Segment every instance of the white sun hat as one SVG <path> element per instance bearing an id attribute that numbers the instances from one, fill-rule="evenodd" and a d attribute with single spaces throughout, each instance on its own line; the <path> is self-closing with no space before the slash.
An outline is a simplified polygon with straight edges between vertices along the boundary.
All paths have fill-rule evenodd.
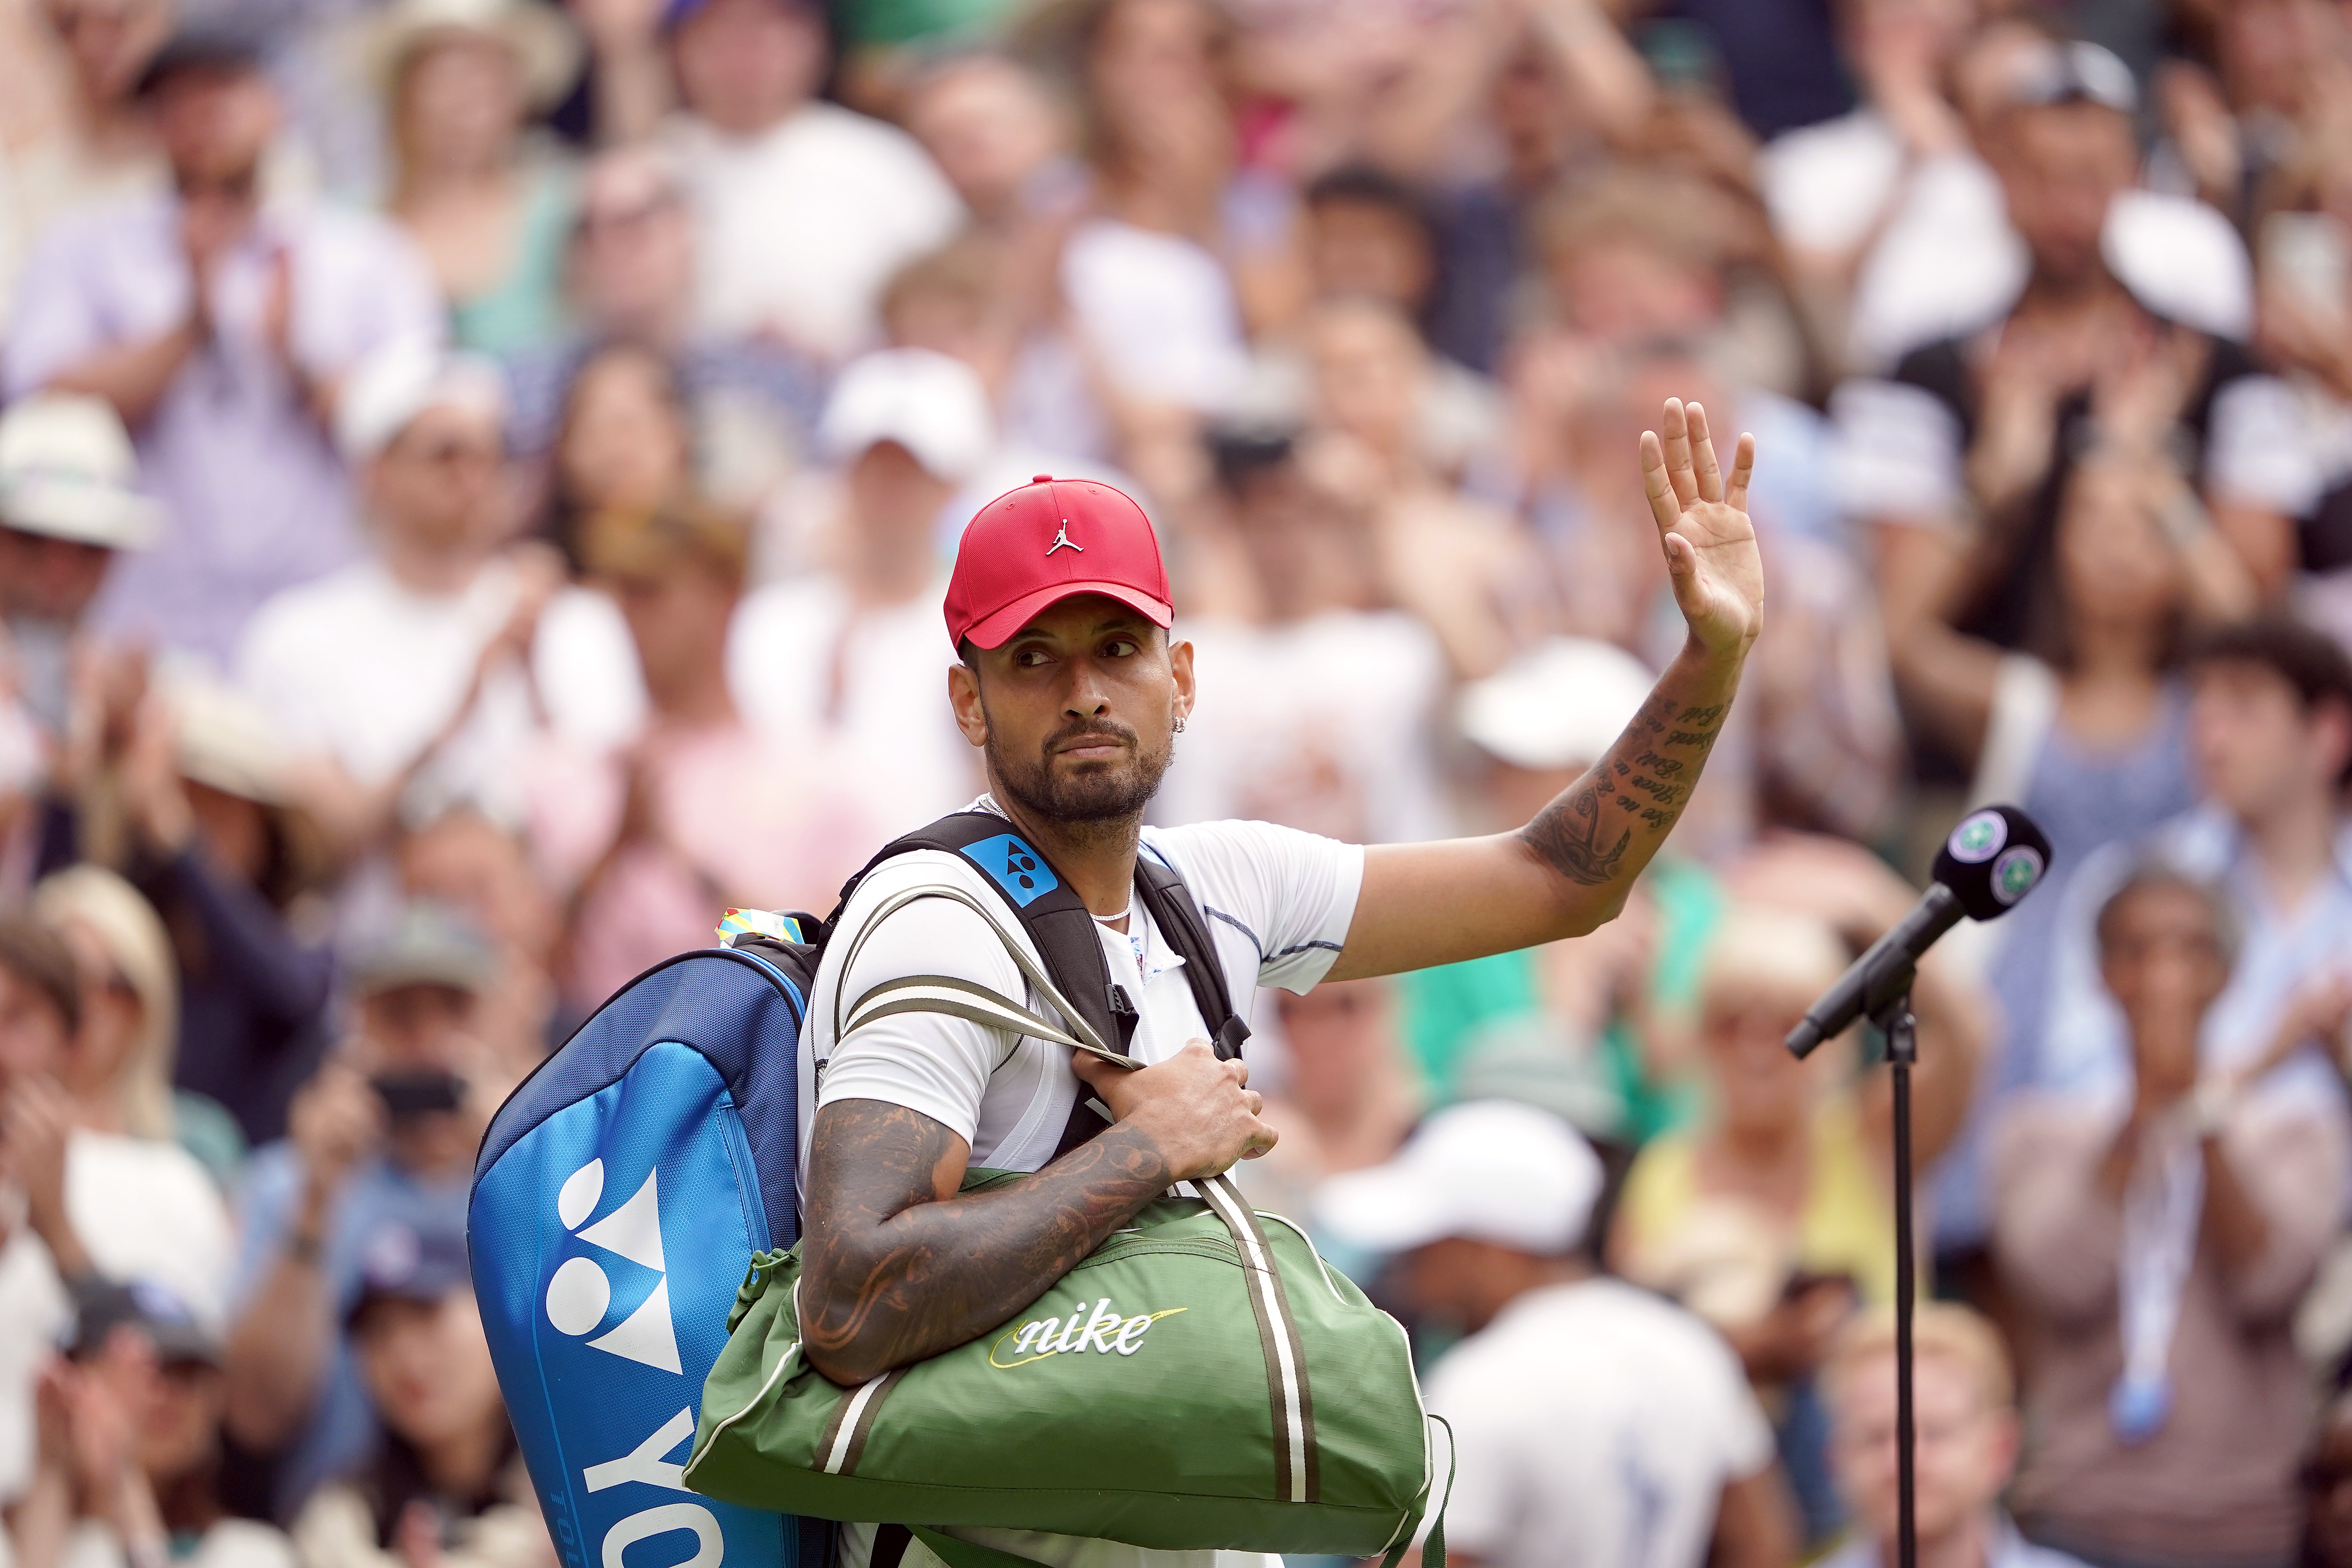
<path id="1" fill-rule="evenodd" d="M 1349 1245 L 1385 1254 L 1404 1251 L 1453 1237 L 1490 1242 L 1539 1257 L 1565 1256 L 1583 1239 L 1604 1177 L 1599 1157 L 1584 1138 L 1556 1114 L 1522 1102 L 1491 1100 L 1455 1104 L 1428 1118 L 1397 1154 L 1383 1165 L 1331 1177 L 1317 1193 L 1314 1210 L 1320 1227 Z"/>
<path id="2" fill-rule="evenodd" d="M 819 436 L 834 460 L 847 463 L 883 440 L 901 445 L 935 478 L 956 484 L 968 479 L 988 459 L 996 443 L 994 421 L 985 389 L 976 373 L 961 361 L 933 351 L 908 348 L 880 351 L 859 358 L 843 369 L 821 420 Z"/>
<path id="3" fill-rule="evenodd" d="M 137 462 L 130 438 L 113 407 L 100 397 L 45 392 L 26 397 L 0 412 L 0 523 L 20 531 L 116 550 L 142 550 L 153 544 L 161 533 L 162 510 L 157 501 L 137 491 Z"/>
<path id="4" fill-rule="evenodd" d="M 1549 640 L 1520 655 L 1499 671 L 1464 689 L 1456 712 L 1465 736 L 1479 748 L 1506 763 L 1533 771 L 1591 765 L 1600 760 L 1650 695 L 1655 678 L 1637 658 L 1613 645 L 1591 639 L 1560 637 Z"/>

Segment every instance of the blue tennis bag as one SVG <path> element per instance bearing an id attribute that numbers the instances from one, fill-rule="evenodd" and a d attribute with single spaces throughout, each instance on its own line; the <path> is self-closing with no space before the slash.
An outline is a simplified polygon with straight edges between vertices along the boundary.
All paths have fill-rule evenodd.
<path id="1" fill-rule="evenodd" d="M 798 1241 L 799 1034 L 830 921 L 734 910 L 719 931 L 726 945 L 683 953 L 644 973 L 616 993 L 509 1097 L 490 1122 L 475 1165 L 467 1242 L 478 1302 L 510 1419 L 565 1568 L 831 1568 L 836 1526 L 748 1510 L 690 1492 L 681 1476 L 709 1373 L 727 1339 L 726 1321 L 752 1255 Z M 989 878 L 1097 1038 L 1126 1045 L 1136 1010 L 1109 977 L 1091 914 L 1038 853 L 991 813 L 958 813 L 891 843 L 867 867 L 916 848 L 961 854 Z M 1144 857 L 1137 864 L 1137 893 L 1184 962 L 1221 1055 L 1237 1055 L 1249 1031 L 1234 1012 L 1205 924 L 1176 872 Z M 1108 1123 L 1082 1096 L 1058 1146 L 1074 1148 Z"/>
<path id="2" fill-rule="evenodd" d="M 778 917 L 781 936 L 684 953 L 642 974 L 613 997 L 510 1097 L 492 1121 L 477 1160 L 467 1238 L 480 1312 L 514 1428 L 564 1568 L 821 1568 L 831 1560 L 833 1525 L 739 1508 L 689 1492 L 680 1476 L 709 1371 L 727 1338 L 726 1319 L 751 1253 L 796 1242 L 797 1038 L 819 952 L 795 917 Z"/>

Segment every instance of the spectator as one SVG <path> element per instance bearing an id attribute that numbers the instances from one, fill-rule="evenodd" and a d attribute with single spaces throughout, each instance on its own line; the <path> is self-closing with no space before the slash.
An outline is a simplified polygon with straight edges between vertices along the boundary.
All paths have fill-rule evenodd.
<path id="1" fill-rule="evenodd" d="M 578 397 L 578 378 L 610 348 L 628 348 L 666 363 L 677 384 L 688 437 L 685 458 L 697 464 L 698 484 L 733 503 L 751 504 L 800 461 L 818 409 L 821 390 L 814 363 L 769 334 L 712 329 L 697 317 L 697 236 L 687 187 L 677 160 L 642 144 L 614 149 L 589 162 L 579 181 L 577 214 L 569 238 L 565 275 L 571 338 L 505 361 L 514 400 L 512 439 L 518 452 L 538 458 L 558 442 L 567 406 Z"/>
<path id="2" fill-rule="evenodd" d="M 43 5 L 23 7 L 22 32 L 52 34 L 56 51 L 24 48 L 26 98 L 37 92 L 42 67 L 61 68 L 54 118 L 28 145 L 11 146 L 0 158 L 6 167 L 5 191 L 0 191 L 0 343 L 7 340 L 7 305 L 14 296 L 17 269 L 37 239 L 64 215 L 91 202 L 165 187 L 167 175 L 152 127 L 140 111 L 134 90 L 142 73 L 172 32 L 175 6 L 169 0 L 51 0 Z"/>
<path id="3" fill-rule="evenodd" d="M 361 477 L 374 531 L 373 556 L 271 600 L 256 617 L 239 655 L 239 679 L 298 752 L 331 762 L 346 786 L 320 797 L 345 849 L 363 852 L 381 842 L 403 808 L 425 817 L 452 799 L 486 798 L 510 818 L 519 806 L 513 769 L 543 720 L 560 731 L 593 738 L 624 735 L 636 720 L 638 688 L 625 635 L 608 602 L 562 585 L 560 570 L 540 555 L 502 550 L 515 521 L 502 484 L 504 399 L 495 373 L 479 361 L 450 357 L 413 340 L 391 346 L 367 361 L 346 389 L 338 415 L 339 441 Z"/>
<path id="4" fill-rule="evenodd" d="M 255 1153 L 240 1200 L 236 1314 L 226 1345 L 229 1433 L 238 1444 L 278 1459 L 275 1511 L 289 1518 L 315 1487 L 359 1465 L 375 1441 L 375 1417 L 342 1322 L 362 1292 L 373 1237 L 389 1225 L 423 1236 L 461 1237 L 473 1154 L 490 1113 L 512 1085 L 472 1031 L 494 957 L 479 932 L 435 905 L 412 904 L 388 936 L 360 956 L 350 979 L 358 1014 L 355 1032 L 295 1099 L 289 1139 Z"/>
<path id="5" fill-rule="evenodd" d="M 1932 1301 L 1921 1305 L 1914 1329 L 1918 1561 L 1942 1568 L 2080 1568 L 2074 1559 L 2025 1541 L 2001 1510 L 2000 1498 L 2014 1475 L 2021 1438 L 2010 1359 L 1990 1322 L 1964 1307 Z M 1892 1312 L 1874 1311 L 1856 1320 L 1838 1339 L 1822 1375 L 1832 1424 L 1831 1447 L 1841 1491 L 1857 1527 L 1853 1540 L 1827 1561 L 1826 1568 L 1895 1568 L 1897 1517 L 1895 1344 Z"/>
<path id="6" fill-rule="evenodd" d="M 527 117 L 566 91 L 577 69 L 581 46 L 564 12 L 540 0 L 402 0 L 383 13 L 374 42 L 388 103 L 394 172 L 387 210 L 417 244 L 449 305 L 455 339 L 464 347 L 501 356 L 551 342 L 561 330 L 562 260 L 573 195 L 569 174 L 544 149 L 533 148 L 523 136 Z"/>
<path id="7" fill-rule="evenodd" d="M 112 409 L 100 399 L 48 393 L 21 399 L 0 414 L 0 634 L 4 634 L 8 695 L 40 736 L 51 761 L 64 750 L 73 702 L 72 666 L 93 651 L 84 628 L 88 609 L 103 586 L 118 553 L 152 544 L 158 531 L 158 508 L 135 490 L 136 467 L 130 442 Z M 71 768 L 45 781 L 49 803 L 37 824 L 30 858 L 38 870 L 56 869 L 77 853 Z"/>
<path id="8" fill-rule="evenodd" d="M 173 1071 L 177 1086 L 227 1108 L 249 1149 L 283 1138 L 290 1097 L 317 1067 L 324 1049 L 332 959 L 324 943 L 297 935 L 294 906 L 323 868 L 317 827 L 291 800 L 289 759 L 272 726 L 241 693 L 200 677 L 184 676 L 164 681 L 140 707 L 121 775 L 122 803 L 134 847 L 130 873 L 165 921 L 177 963 L 180 1024 Z"/>
<path id="9" fill-rule="evenodd" d="M 2294 564 L 2292 517 L 2316 499 L 2317 480 L 2300 418 L 2280 383 L 2262 373 L 2239 343 L 2199 328 L 2215 318 L 2149 266 L 2148 246 L 2105 241 L 2110 224 L 2129 229 L 2125 198 L 2138 169 L 2131 132 L 2135 90 L 2121 63 L 2095 47 L 2043 45 L 2019 65 L 1987 130 L 2011 216 L 2032 259 L 2022 291 L 1994 325 L 1915 349 L 1886 382 L 1851 383 L 1838 395 L 1853 503 L 1878 528 L 1881 605 L 1890 627 L 1912 627 L 1935 616 L 2010 648 L 2027 639 L 2035 585 L 2052 581 L 2057 501 L 2065 482 L 2065 458 L 2097 438 L 2153 476 L 2175 468 L 2189 504 L 2177 509 L 2184 538 L 2210 523 L 2231 544 L 2263 593 L 2275 594 Z M 2161 258 L 2179 275 L 2200 279 L 2237 266 L 2235 238 L 2222 233 L 2217 259 L 2188 235 L 2173 237 Z M 1969 539 L 1955 521 L 1971 507 L 1983 522 Z"/>
<path id="10" fill-rule="evenodd" d="M 1375 1166 L 1392 1156 L 1420 1117 L 1423 1096 L 1402 1039 L 1394 983 L 1386 978 L 1319 986 L 1294 1005 L 1277 1002 L 1282 1054 L 1280 1073 L 1268 1073 L 1265 1116 L 1282 1140 L 1269 1156 L 1236 1168 L 1235 1177 L 1257 1205 L 1287 1215 L 1307 1215 L 1315 1189 L 1330 1175 Z"/>
<path id="11" fill-rule="evenodd" d="M 2016 801 L 2052 837 L 2053 877 L 1993 934 L 1998 955 L 1988 970 L 2006 1022 L 2006 1047 L 1979 1089 L 1979 1103 L 1952 1162 L 1937 1177 L 1936 1220 L 1939 1251 L 1978 1251 L 1989 1223 L 1982 1139 L 1994 1101 L 2039 1078 L 2053 946 L 2066 879 L 2104 843 L 2137 838 L 2191 805 L 2185 692 L 2169 670 L 2185 628 L 2252 612 L 2253 587 L 2233 551 L 2202 522 L 2194 497 L 2161 465 L 2099 447 L 2068 470 L 2054 540 L 2056 581 L 2046 592 L 2028 652 L 2005 653 L 1931 616 L 1892 630 L 1898 672 L 1906 679 L 1915 720 L 1973 769 L 1969 802 Z"/>
<path id="12" fill-rule="evenodd" d="M 596 583 L 618 600 L 646 676 L 650 712 L 646 728 L 625 747 L 593 762 L 555 766 L 534 805 L 531 837 L 540 859 L 570 893 L 562 1001 L 571 1017 L 583 1017 L 635 973 L 683 950 L 706 944 L 726 910 L 737 906 L 809 908 L 826 901 L 881 841 L 865 813 L 848 808 L 849 791 L 795 788 L 795 781 L 823 768 L 818 758 L 747 726 L 728 687 L 727 647 L 744 575 L 747 539 L 740 520 L 677 504 L 644 518 L 607 514 L 590 531 L 589 563 Z"/>
<path id="13" fill-rule="evenodd" d="M 224 1489 L 228 1460 L 221 1431 L 225 1390 L 218 1339 L 170 1290 L 144 1281 L 128 1286 L 92 1282 L 77 1289 L 77 1311 L 68 1357 L 46 1374 L 41 1394 L 42 1444 L 37 1472 L 14 1521 L 18 1568 L 120 1568 L 177 1558 L 210 1568 L 294 1568 L 294 1554 L 284 1534 L 264 1523 L 231 1516 Z"/>
<path id="14" fill-rule="evenodd" d="M 347 1332 L 384 1429 L 378 1450 L 359 1470 L 312 1498 L 292 1529 L 305 1568 L 412 1568 L 421 1556 L 457 1568 L 542 1568 L 554 1555 L 508 1419 L 470 1285 L 462 1235 L 449 1231 L 420 1233 L 389 1222 L 370 1236 L 357 1296 L 347 1315 Z"/>
<path id="15" fill-rule="evenodd" d="M 849 842 L 872 847 L 969 800 L 978 783 L 976 762 L 940 698 L 944 656 L 939 616 L 944 589 L 940 532 L 948 502 L 987 457 L 994 437 L 984 391 L 964 364 L 927 350 L 890 350 L 868 356 L 844 370 L 821 426 L 825 447 L 842 468 L 841 501 L 830 536 L 822 542 L 825 569 L 761 588 L 742 603 L 729 651 L 730 684 L 748 721 L 828 760 L 823 771 L 864 805 L 872 833 Z"/>
<path id="16" fill-rule="evenodd" d="M 1071 136 L 1066 115 L 1033 74 L 1007 56 L 976 51 L 950 57 L 916 78 L 908 95 L 906 122 L 957 193 L 976 225 L 999 233 L 1016 233 L 1026 222 L 1066 206 L 1084 181 L 1068 151 Z"/>
<path id="17" fill-rule="evenodd" d="M 2087 859 L 2066 886 L 2054 934 L 2046 1033 L 2037 1047 L 2045 1086 L 2065 1092 L 2120 1094 L 2130 1080 L 2124 1020 L 2099 984 L 2094 916 L 2138 858 L 2151 854 L 2222 889 L 2243 938 L 2223 990 L 2208 1013 L 2201 1048 L 2204 1068 L 2246 1080 L 2260 1100 L 2340 1106 L 2329 1072 L 2301 1047 L 2334 1036 L 2347 996 L 2343 957 L 2352 938 L 2352 870 L 2348 872 L 2340 792 L 2352 762 L 2352 666 L 2331 640 L 2289 619 L 2269 619 L 2210 632 L 2191 647 L 2188 664 L 2189 745 L 2201 804 L 2134 845 L 2114 845 Z"/>
<path id="18" fill-rule="evenodd" d="M 22 1194 L 23 1216 L 0 1241 L 0 1498 L 20 1493 L 32 1470 L 32 1385 L 54 1334 L 71 1321 L 64 1283 L 93 1278 L 151 1279 L 168 1287 L 209 1325 L 221 1323 L 232 1242 L 226 1207 L 203 1168 L 172 1143 L 78 1126 L 73 1098 L 58 1079 L 69 1072 L 83 1019 L 80 976 L 63 938 L 26 917 L 0 916 L 0 1134 L 9 1149 L 9 1175 Z"/>
<path id="19" fill-rule="evenodd" d="M 622 341 L 593 352 L 579 363 L 569 384 L 551 457 L 546 533 L 575 572 L 585 569 L 583 529 L 590 520 L 605 513 L 643 515 L 688 494 L 693 483 L 693 432 L 684 393 L 672 365 L 650 349 Z"/>
<path id="20" fill-rule="evenodd" d="M 1286 437 L 1255 440 L 1235 436 L 1219 443 L 1217 460 L 1229 533 L 1240 547 L 1252 601 L 1233 616 L 1206 616 L 1187 628 L 1207 699 L 1193 715 L 1155 808 L 1172 822 L 1254 816 L 1357 842 L 1406 842 L 1443 836 L 1450 820 L 1432 741 L 1450 684 L 1444 649 L 1423 620 L 1381 605 L 1372 542 L 1361 515 L 1309 473 Z"/>
<path id="21" fill-rule="evenodd" d="M 476 996 L 469 1028 L 499 1072 L 518 1079 L 539 1066 L 551 1047 L 567 1037 L 578 1021 L 558 1006 L 553 972 L 562 929 L 561 906 L 532 866 L 519 832 L 503 827 L 473 805 L 459 804 L 402 835 L 395 855 L 400 889 L 406 898 L 451 910 L 488 937 L 496 957 L 491 979 Z"/>
<path id="22" fill-rule="evenodd" d="M 2029 1367 L 2026 1404 L 2032 1442 L 2015 1500 L 2028 1532 L 2095 1563 L 2208 1563 L 2289 1561 L 2296 1547 L 2302 1510 L 2295 1479 L 2310 1417 L 2308 1380 L 2294 1345 L 2290 1322 L 2324 1248 L 2341 1227 L 2351 1142 L 2337 1107 L 2241 1097 L 2200 1061 L 2200 1031 L 2230 978 L 2235 923 L 2219 893 L 2173 868 L 2146 865 L 2102 902 L 2096 922 L 2102 980 L 2124 1016 L 2133 1067 L 2128 1099 L 2021 1100 L 2003 1126 L 1996 1156 L 1995 1249 L 2017 1308 Z"/>
<path id="23" fill-rule="evenodd" d="M 1782 1449 L 1815 1541 L 1835 1526 L 1811 1383 L 1832 1335 L 1856 1300 L 1879 1305 L 1893 1300 L 1892 1123 L 1883 1077 L 1851 1086 L 1852 1058 L 1833 1045 L 1800 1062 L 1780 1043 L 1811 1002 L 1844 969 L 1850 954 L 1903 917 L 1911 891 L 1876 862 L 1851 847 L 1799 842 L 1769 849 L 1734 885 L 1748 905 L 1727 913 L 1708 946 L 1700 981 L 1699 1058 L 1710 1092 L 1709 1114 L 1693 1126 L 1663 1134 L 1643 1146 L 1628 1175 L 1611 1253 L 1627 1277 L 1673 1296 L 1717 1326 L 1737 1349 L 1754 1383 L 1782 1396 Z M 1965 1110 L 1981 1043 L 1976 999 L 1943 961 L 1922 964 L 1914 994 L 1920 1038 L 1914 1161 L 1925 1166 L 1950 1142 Z"/>
<path id="24" fill-rule="evenodd" d="M 79 1026 L 58 1078 L 72 1099 L 75 1121 L 89 1131 L 177 1144 L 195 1158 L 224 1188 L 230 1186 L 246 1151 L 235 1121 L 217 1102 L 198 1095 L 174 1092 L 173 1083 L 179 1006 L 176 968 L 169 937 L 152 906 L 117 873 L 86 863 L 56 874 L 36 888 L 32 910 L 63 936 L 76 957 L 83 991 Z"/>
<path id="25" fill-rule="evenodd" d="M 1777 1565 L 1793 1558 L 1793 1523 L 1773 1458 L 1770 1431 L 1731 1353 L 1697 1318 L 1622 1282 L 1596 1275 L 1581 1249 L 1603 1178 L 1599 1160 L 1580 1136 L 1546 1110 L 1489 1100 L 1440 1111 L 1386 1165 L 1334 1178 L 1318 1202 L 1322 1226 L 1349 1245 L 1396 1253 L 1399 1288 L 1423 1321 L 1461 1329 L 1470 1336 L 1440 1363 L 1428 1385 L 1428 1406 L 1452 1425 L 1455 1470 L 1446 1510 L 1448 1560 L 1522 1568 L 1563 1562 Z"/>
<path id="26" fill-rule="evenodd" d="M 217 32 L 185 34 L 156 58 L 142 82 L 173 174 L 174 194 L 97 208 L 60 226 L 33 254 L 18 293 L 5 384 L 10 397 L 44 388 L 106 397 L 138 437 L 143 483 L 163 504 L 170 525 L 154 549 L 121 563 L 96 610 L 98 626 L 225 660 L 247 616 L 268 595 L 341 565 L 358 548 L 343 468 L 321 422 L 345 374 L 371 349 L 404 334 L 436 332 L 439 312 L 426 271 L 407 244 L 377 222 L 320 206 L 261 201 L 257 180 L 280 112 L 250 40 Z"/>
<path id="27" fill-rule="evenodd" d="M 672 145 L 692 184 L 699 226 L 700 309 L 705 325 L 730 337 L 768 333 L 827 363 L 845 361 L 873 338 L 875 301 L 887 277 L 899 263 L 945 240 L 961 218 L 956 195 L 916 143 L 904 133 L 817 98 L 830 61 L 824 12 L 805 0 L 675 0 L 665 26 L 687 114 L 674 128 Z"/>

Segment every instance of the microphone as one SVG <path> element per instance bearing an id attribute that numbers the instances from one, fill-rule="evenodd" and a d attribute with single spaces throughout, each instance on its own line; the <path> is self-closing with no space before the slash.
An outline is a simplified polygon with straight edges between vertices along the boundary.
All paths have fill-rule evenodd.
<path id="1" fill-rule="evenodd" d="M 2003 915 L 2037 885 L 2048 868 L 2052 851 L 2046 837 L 2025 814 L 2011 805 L 1995 805 L 1969 815 L 1954 828 L 1934 863 L 1932 883 L 1912 910 L 1872 945 L 1813 1005 L 1785 1039 L 1786 1047 L 1801 1059 L 1860 1017 L 1873 1016 L 1901 996 L 1911 984 L 1918 958 L 1964 916 L 1982 922 Z"/>

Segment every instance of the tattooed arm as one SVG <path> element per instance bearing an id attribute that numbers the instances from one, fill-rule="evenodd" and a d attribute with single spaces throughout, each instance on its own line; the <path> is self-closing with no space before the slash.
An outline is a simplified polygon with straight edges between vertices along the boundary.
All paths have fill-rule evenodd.
<path id="1" fill-rule="evenodd" d="M 1019 1183 L 970 1194 L 957 1194 L 971 1152 L 962 1138 L 930 1116 L 881 1100 L 845 1100 L 824 1107 L 812 1131 L 799 1325 L 809 1363 L 835 1382 L 848 1385 L 975 1339 L 1018 1313 L 1145 1205 L 1175 1183 L 1220 1172 L 1272 1146 L 1276 1135 L 1257 1118 L 1262 1103 L 1241 1062 L 1219 1059 L 1196 1042 L 1166 1061 L 1131 1071 L 1081 1056 L 1076 1068 L 1115 1114 L 1116 1125 Z"/>
<path id="2" fill-rule="evenodd" d="M 1762 625 L 1762 572 L 1753 528 L 1745 510 L 1755 445 L 1743 436 L 1728 479 L 1718 468 L 1703 408 L 1669 400 L 1664 411 L 1664 439 L 1645 432 L 1641 453 L 1646 486 L 1675 595 L 1689 629 L 1685 647 L 1604 758 L 1516 834 L 1418 845 L 1368 847 L 1362 885 L 1348 940 L 1328 977 L 1342 980 L 1454 962 L 1583 934 L 1612 917 L 1685 806 L 1736 695 L 1743 659 Z"/>

